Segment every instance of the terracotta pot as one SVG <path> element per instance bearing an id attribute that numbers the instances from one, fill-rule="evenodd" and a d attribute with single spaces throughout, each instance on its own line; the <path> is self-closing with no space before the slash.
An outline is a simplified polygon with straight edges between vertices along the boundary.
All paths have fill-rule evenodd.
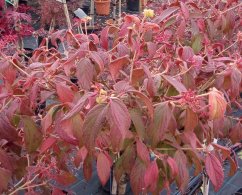
<path id="1" fill-rule="evenodd" d="M 109 15 L 110 13 L 110 2 L 112 1 L 108 0 L 95 0 L 95 4 L 96 12 L 98 15 Z"/>

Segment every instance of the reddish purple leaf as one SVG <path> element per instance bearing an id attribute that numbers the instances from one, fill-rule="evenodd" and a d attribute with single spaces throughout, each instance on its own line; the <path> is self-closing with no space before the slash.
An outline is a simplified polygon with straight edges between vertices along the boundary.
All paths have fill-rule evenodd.
<path id="1" fill-rule="evenodd" d="M 56 83 L 56 90 L 59 98 L 62 103 L 72 102 L 74 97 L 73 91 L 69 88 L 71 87 L 69 87 L 63 83 Z"/>
<path id="2" fill-rule="evenodd" d="M 118 58 L 114 60 L 109 64 L 109 68 L 111 75 L 114 80 L 116 80 L 119 74 L 120 74 L 119 71 L 123 69 L 124 66 L 128 65 L 129 61 L 129 58 L 127 56 L 123 56 L 123 57 Z"/>
<path id="3" fill-rule="evenodd" d="M 63 120 L 64 120 L 68 119 L 72 117 L 81 111 L 85 105 L 89 97 L 94 95 L 96 94 L 94 94 L 90 92 L 91 93 L 87 93 L 80 98 L 77 102 L 68 113 L 64 116 Z"/>
<path id="4" fill-rule="evenodd" d="M 178 150 L 175 152 L 174 159 L 178 167 L 178 174 L 176 178 L 176 182 L 183 193 L 188 184 L 189 180 L 189 175 L 187 163 L 187 158 L 185 154 L 182 150 Z"/>
<path id="5" fill-rule="evenodd" d="M 78 82 L 79 86 L 83 89 L 88 90 L 90 89 L 95 72 L 94 66 L 93 65 L 89 58 L 83 58 L 77 65 L 76 77 L 78 78 Z"/>
<path id="6" fill-rule="evenodd" d="M 145 164 L 141 162 L 141 161 L 137 159 L 132 169 L 130 176 L 130 181 L 132 190 L 134 194 L 135 195 L 139 195 L 141 193 L 145 186 L 144 178 L 146 170 L 146 168 Z"/>
<path id="7" fill-rule="evenodd" d="M 106 156 L 108 154 L 105 154 L 101 152 L 101 153 L 98 154 L 97 161 L 97 172 L 102 185 L 104 186 L 107 182 L 110 176 L 111 169 L 112 163 L 111 161 L 110 163 L 110 159 Z"/>
<path id="8" fill-rule="evenodd" d="M 60 175 L 57 175 L 56 174 L 55 179 L 59 184 L 66 186 L 74 183 L 75 181 L 76 183 L 77 178 L 72 174 L 68 172 L 63 171 Z"/>
<path id="9" fill-rule="evenodd" d="M 40 154 L 41 154 L 45 152 L 53 146 L 57 141 L 58 140 L 54 137 L 49 137 L 45 140 L 44 140 L 40 148 Z"/>
<path id="10" fill-rule="evenodd" d="M 74 162 L 76 167 L 80 167 L 79 166 L 82 161 L 83 163 L 86 158 L 88 153 L 88 152 L 85 146 L 83 146 L 77 153 L 75 157 L 75 158 Z"/>
<path id="11" fill-rule="evenodd" d="M 4 191 L 2 190 L 7 190 L 8 188 L 8 184 L 11 178 L 11 173 L 10 171 L 3 168 L 0 168 L 0 182 L 1 180 L 0 185 L 0 192 Z"/>
<path id="12" fill-rule="evenodd" d="M 0 149 L 0 161 L 1 167 L 2 167 L 10 171 L 13 171 L 15 168 L 15 159 L 11 157 L 9 157 L 11 156 L 7 154 L 4 150 Z"/>
<path id="13" fill-rule="evenodd" d="M 186 4 L 182 2 L 180 2 L 181 8 L 183 14 L 185 19 L 188 20 L 190 16 L 188 8 Z"/>
<path id="14" fill-rule="evenodd" d="M 153 58 L 156 53 L 157 49 L 157 45 L 155 43 L 151 42 L 147 42 L 146 45 L 147 43 L 147 47 L 148 53 L 150 58 Z"/>
<path id="15" fill-rule="evenodd" d="M 102 127 L 104 124 L 108 108 L 106 104 L 99 104 L 95 106 L 94 106 L 87 114 L 84 120 L 83 129 L 83 140 L 88 150 L 94 150 L 95 142 L 96 138 L 98 135 L 99 131 L 101 131 Z"/>
<path id="16" fill-rule="evenodd" d="M 192 110 L 189 108 L 186 109 L 185 124 L 185 130 L 188 131 L 193 131 L 194 129 L 198 124 L 198 117 L 196 113 Z"/>
<path id="17" fill-rule="evenodd" d="M 96 69 L 96 70 L 98 73 L 103 71 L 104 67 L 104 63 L 101 57 L 100 58 L 100 54 L 98 52 L 92 51 L 94 52 L 90 52 L 90 57 L 94 63 L 98 66 Z"/>
<path id="18" fill-rule="evenodd" d="M 101 31 L 100 36 L 100 43 L 102 47 L 106 50 L 108 50 L 108 39 L 109 27 L 108 26 L 106 27 Z"/>
<path id="19" fill-rule="evenodd" d="M 222 185 L 224 180 L 224 175 L 223 168 L 221 163 L 216 156 L 210 153 L 208 153 L 205 159 L 205 165 L 206 171 L 209 177 L 209 178 L 214 186 L 215 191 L 218 191 Z"/>
<path id="20" fill-rule="evenodd" d="M 167 158 L 167 162 L 170 167 L 172 174 L 173 177 L 176 177 L 177 176 L 179 172 L 178 167 L 176 162 L 173 158 L 169 157 Z"/>
<path id="21" fill-rule="evenodd" d="M 155 20 L 154 18 L 153 22 L 158 24 L 164 20 L 180 8 L 175 6 L 174 7 L 170 7 L 165 10 L 160 14 L 158 15 L 160 16 L 155 17 Z"/>
<path id="22" fill-rule="evenodd" d="M 132 93 L 139 97 L 145 104 L 147 107 L 147 109 L 149 113 L 149 116 L 152 120 L 154 117 L 154 108 L 151 102 L 151 101 L 147 96 L 140 92 L 135 90 L 129 90 L 128 92 Z"/>
<path id="23" fill-rule="evenodd" d="M 92 175 L 92 167 L 93 161 L 92 157 L 88 154 L 84 161 L 83 166 L 83 173 L 84 177 L 87 181 L 91 179 Z"/>
<path id="24" fill-rule="evenodd" d="M 18 140 L 18 134 L 15 128 L 10 122 L 10 121 L 4 112 L 2 112 L 4 111 L 0 112 L 0 137 L 1 139 L 5 139 L 9 141 L 14 141 Z"/>
<path id="25" fill-rule="evenodd" d="M 162 75 L 162 77 L 176 89 L 179 93 L 186 92 L 187 90 L 185 86 L 180 82 L 176 79 L 170 76 L 166 75 Z"/>
<path id="26" fill-rule="evenodd" d="M 126 136 L 130 126 L 131 122 L 130 115 L 128 110 L 126 106 L 121 100 L 117 99 L 110 99 L 110 101 L 108 109 L 108 119 L 107 117 L 110 126 L 111 132 L 111 141 L 114 149 L 118 151 L 120 150 L 124 140 Z"/>
<path id="27" fill-rule="evenodd" d="M 137 140 L 136 144 L 137 154 L 140 159 L 146 164 L 149 164 L 150 160 L 150 154 L 148 149 L 144 143 L 142 141 L 138 140 Z"/>
<path id="28" fill-rule="evenodd" d="M 155 160 L 151 162 L 148 166 L 145 173 L 144 178 L 145 187 L 149 189 L 152 193 L 153 192 L 156 190 L 157 183 L 159 176 L 159 170 L 157 165 L 156 160 Z"/>

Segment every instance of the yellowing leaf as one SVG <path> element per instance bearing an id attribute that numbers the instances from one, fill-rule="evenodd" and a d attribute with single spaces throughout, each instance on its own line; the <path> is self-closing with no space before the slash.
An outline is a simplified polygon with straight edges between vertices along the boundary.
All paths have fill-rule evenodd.
<path id="1" fill-rule="evenodd" d="M 220 92 L 215 88 L 213 88 L 209 94 L 209 115 L 211 120 L 218 119 L 218 118 L 222 118 L 224 116 L 226 109 L 227 103 L 223 96 L 221 92 Z"/>

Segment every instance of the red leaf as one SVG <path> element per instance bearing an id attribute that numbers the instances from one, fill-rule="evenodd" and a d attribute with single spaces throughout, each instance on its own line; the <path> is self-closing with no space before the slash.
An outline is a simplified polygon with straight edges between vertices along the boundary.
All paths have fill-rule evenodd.
<path id="1" fill-rule="evenodd" d="M 170 76 L 166 75 L 162 75 L 162 77 L 176 89 L 179 93 L 186 92 L 187 90 L 185 86 L 180 82 L 176 79 Z"/>
<path id="2" fill-rule="evenodd" d="M 123 67 L 127 65 L 128 65 L 129 61 L 130 62 L 128 57 L 127 56 L 123 56 L 123 57 L 118 58 L 114 60 L 109 64 L 109 68 L 111 75 L 114 80 L 116 80 L 119 74 L 119 71 L 122 70 Z"/>
<path id="3" fill-rule="evenodd" d="M 217 157 L 210 153 L 208 153 L 205 159 L 205 165 L 206 171 L 209 177 L 209 178 L 214 186 L 215 191 L 218 191 L 221 186 L 222 186 L 224 179 L 224 175 L 223 168 L 220 161 L 217 158 Z"/>
<path id="4" fill-rule="evenodd" d="M 87 114 L 84 120 L 83 129 L 83 138 L 85 145 L 86 146 L 88 150 L 94 150 L 95 142 L 97 136 L 99 131 L 101 131 L 102 127 L 106 117 L 107 111 L 107 105 L 105 104 L 100 104 L 95 106 L 94 106 Z"/>
<path id="5" fill-rule="evenodd" d="M 0 182 L 1 180 L 0 185 L 0 192 L 4 191 L 2 190 L 7 190 L 8 188 L 8 182 L 10 181 L 11 177 L 11 172 L 3 168 L 0 168 Z"/>
<path id="6" fill-rule="evenodd" d="M 144 179 L 145 187 L 148 188 L 149 186 L 149 190 L 152 192 L 154 192 L 156 188 L 157 183 L 159 176 L 159 170 L 157 165 L 156 160 L 155 160 L 151 162 L 148 166 L 145 172 Z"/>
<path id="7" fill-rule="evenodd" d="M 215 143 L 211 143 L 212 146 L 218 151 L 222 154 L 222 160 L 226 160 L 230 155 L 231 153 L 230 149 Z"/>
<path id="8" fill-rule="evenodd" d="M 70 118 L 81 111 L 85 105 L 87 101 L 90 96 L 95 95 L 92 93 L 87 93 L 81 97 L 69 112 L 64 116 L 63 120 L 69 119 Z"/>
<path id="9" fill-rule="evenodd" d="M 110 101 L 108 109 L 108 119 L 107 117 L 110 126 L 111 132 L 111 136 L 112 140 L 111 141 L 114 149 L 118 151 L 120 150 L 123 143 L 124 139 L 126 136 L 130 126 L 131 122 L 130 115 L 128 110 L 126 106 L 121 100 L 112 98 L 114 99 L 110 99 Z"/>
<path id="10" fill-rule="evenodd" d="M 57 139 L 53 137 L 49 137 L 45 140 L 44 140 L 40 148 L 40 154 L 44 153 L 45 152 L 53 146 L 57 141 Z"/>
<path id="11" fill-rule="evenodd" d="M 145 174 L 146 170 L 145 164 L 144 164 L 140 161 L 138 159 L 136 160 L 131 172 L 130 177 L 130 181 L 132 190 L 134 194 L 135 195 L 139 195 L 141 193 L 145 186 L 144 179 Z"/>
<path id="12" fill-rule="evenodd" d="M 28 152 L 31 153 L 36 151 L 42 142 L 42 135 L 38 128 L 37 127 L 35 123 L 32 119 L 31 117 L 27 116 L 21 116 L 22 121 L 24 126 L 24 138 L 25 146 Z"/>
<path id="13" fill-rule="evenodd" d="M 170 104 L 166 102 L 162 102 L 155 108 L 154 115 L 154 126 L 152 131 L 152 135 L 154 143 L 155 143 L 160 140 L 162 140 L 165 132 L 170 131 L 174 131 L 176 127 L 176 122 L 174 118 L 174 116 L 169 105 Z"/>
<path id="14" fill-rule="evenodd" d="M 146 146 L 142 141 L 138 140 L 137 139 L 136 146 L 138 158 L 139 156 L 140 158 L 144 163 L 149 164 L 150 160 L 150 154 Z"/>
<path id="15" fill-rule="evenodd" d="M 209 115 L 211 120 L 222 118 L 223 118 L 226 110 L 227 104 L 227 103 L 223 96 L 221 92 L 220 92 L 215 88 L 214 88 L 210 91 L 209 96 Z"/>
<path id="16" fill-rule="evenodd" d="M 63 83 L 56 83 L 56 90 L 59 98 L 62 103 L 72 102 L 74 97 L 72 90 L 69 88 L 71 87 L 69 87 Z"/>
<path id="17" fill-rule="evenodd" d="M 174 156 L 174 160 L 176 161 L 178 168 L 178 174 L 176 178 L 177 183 L 180 189 L 184 192 L 184 191 L 186 188 L 188 184 L 189 180 L 189 174 L 187 164 L 187 158 L 183 151 L 181 150 L 177 150 Z"/>
<path id="18" fill-rule="evenodd" d="M 177 7 L 173 6 L 175 7 L 170 7 L 162 12 L 162 13 L 158 15 L 160 16 L 155 17 L 155 20 L 154 18 L 153 22 L 158 24 L 164 20 L 168 17 L 173 13 L 179 9 L 179 7 Z"/>
<path id="19" fill-rule="evenodd" d="M 78 78 L 78 83 L 81 88 L 87 90 L 89 90 L 91 86 L 91 83 L 93 79 L 95 71 L 94 67 L 89 58 L 83 58 L 77 65 L 76 77 Z"/>
<path id="20" fill-rule="evenodd" d="M 109 161 L 111 160 L 106 156 L 106 154 L 102 153 L 102 152 L 98 154 L 97 161 L 97 172 L 100 179 L 102 185 L 104 186 L 107 182 L 110 176 L 111 168 L 112 164 L 113 163 Z"/>

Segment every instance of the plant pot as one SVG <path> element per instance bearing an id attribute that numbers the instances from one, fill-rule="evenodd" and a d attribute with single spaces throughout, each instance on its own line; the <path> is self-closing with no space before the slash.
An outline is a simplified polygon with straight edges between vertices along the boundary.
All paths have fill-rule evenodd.
<path id="1" fill-rule="evenodd" d="M 133 11 L 138 12 L 140 8 L 140 0 L 127 0 L 127 10 L 129 11 Z"/>
<path id="2" fill-rule="evenodd" d="M 110 13 L 110 2 L 112 1 L 108 0 L 100 0 L 102 1 L 98 0 L 95 0 L 95 2 L 96 14 L 101 15 L 109 15 Z"/>

